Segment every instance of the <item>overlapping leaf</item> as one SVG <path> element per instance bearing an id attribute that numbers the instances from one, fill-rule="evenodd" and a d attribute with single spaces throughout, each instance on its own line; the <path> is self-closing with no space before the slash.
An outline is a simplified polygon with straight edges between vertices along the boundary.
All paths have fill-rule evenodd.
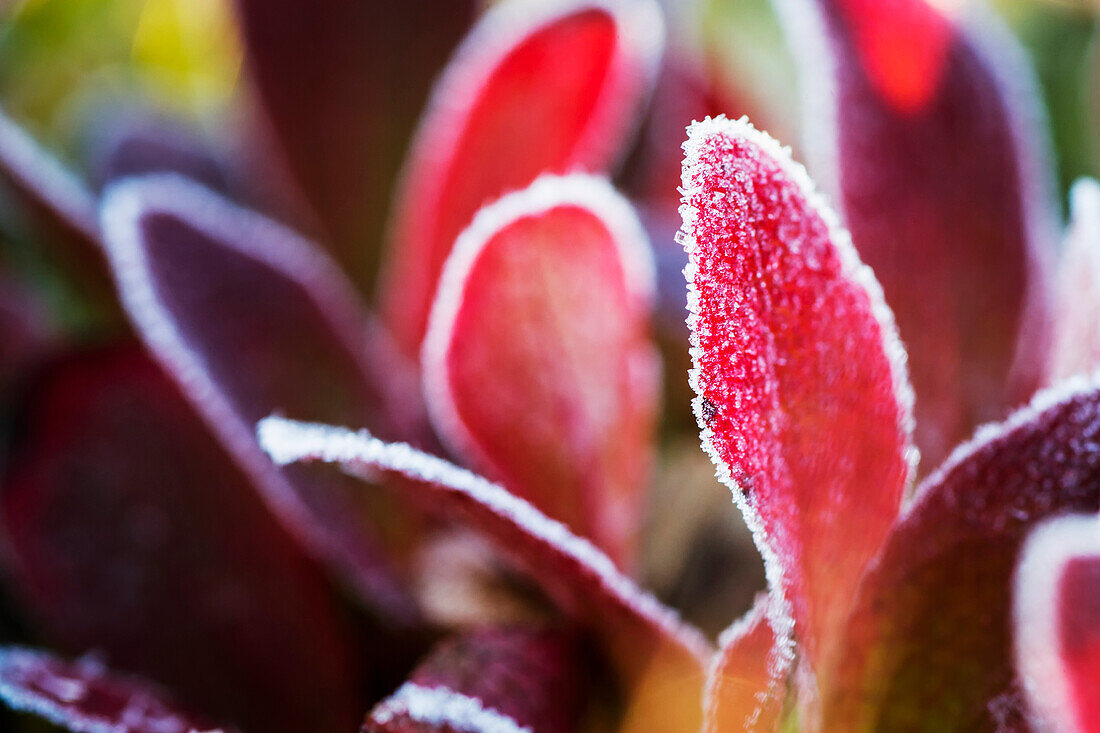
<path id="1" fill-rule="evenodd" d="M 258 428 L 260 441 L 278 464 L 312 460 L 338 463 L 350 472 L 377 471 L 399 474 L 409 479 L 406 491 L 416 493 L 450 517 L 475 529 L 535 581 L 567 616 L 596 631 L 632 695 L 632 730 L 691 731 L 699 729 L 703 668 L 711 650 L 702 636 L 618 571 L 610 559 L 591 544 L 498 485 L 404 444 L 385 443 L 366 433 L 272 417 L 263 421 Z"/>
<path id="2" fill-rule="evenodd" d="M 1100 366 L 1100 184 L 1091 179 L 1083 179 L 1075 184 L 1071 197 L 1072 221 L 1063 247 L 1049 376 L 1051 381 L 1077 374 L 1088 373 Z"/>
<path id="3" fill-rule="evenodd" d="M 624 567 L 632 566 L 652 460 L 651 449 L 659 366 L 647 333 L 647 317 L 653 286 L 652 263 L 644 233 L 630 206 L 603 179 L 577 175 L 547 176 L 481 210 L 459 239 L 444 271 L 422 357 L 426 393 L 437 430 L 490 476 L 576 532 L 591 539 Z"/>
<path id="4" fill-rule="evenodd" d="M 639 103 L 648 91 L 660 52 L 663 32 L 658 8 L 652 0 L 506 0 L 490 10 L 465 40 L 435 88 L 411 149 L 396 200 L 388 268 L 381 283 L 384 315 L 403 350 L 414 356 L 420 347 L 440 272 L 455 240 L 481 206 L 510 190 L 524 187 L 543 171 L 564 172 L 577 168 L 600 171 L 614 159 L 624 137 L 636 122 Z"/>
<path id="5" fill-rule="evenodd" d="M 259 500 L 250 483 L 166 376 L 134 346 L 75 355 L 51 368 L 26 396 L 22 436 L 8 458 L 0 502 L 5 570 L 15 593 L 46 637 L 73 651 L 101 650 L 115 665 L 149 675 L 211 714 L 261 730 L 346 730 L 358 717 L 357 663 L 351 658 L 355 642 L 320 572 L 305 558 Z"/>
<path id="6" fill-rule="evenodd" d="M 348 284 L 319 250 L 276 224 L 237 207 L 179 176 L 162 175 L 126 181 L 105 192 L 102 213 L 104 236 L 124 304 L 140 336 L 263 493 L 275 512 L 305 545 L 341 574 L 370 606 L 395 623 L 409 623 L 416 614 L 373 534 L 361 503 L 347 493 L 344 477 L 295 469 L 278 472 L 256 444 L 251 425 L 271 412 L 284 412 L 316 418 L 354 421 L 396 436 L 412 436 L 424 418 L 411 372 L 391 351 L 385 335 L 366 316 Z"/>
<path id="7" fill-rule="evenodd" d="M 1036 729 L 1061 733 L 1100 731 L 1100 700 L 1096 695 L 1100 679 L 1100 520 L 1094 515 L 1060 517 L 1046 522 L 1030 535 L 1022 551 L 1015 584 L 1014 623 L 1016 659 L 1024 690 L 1028 695 Z"/>
<path id="8" fill-rule="evenodd" d="M 994 730 L 1010 716 L 1019 716 L 1019 694 L 1012 662 L 1011 615 L 1012 577 L 1022 542 L 1033 525 L 1048 516 L 1069 512 L 1096 512 L 1100 507 L 1100 454 L 1095 447 L 1100 437 L 1100 383 L 1081 380 L 1038 394 L 1031 406 L 1016 413 L 1007 422 L 982 429 L 972 442 L 959 448 L 942 468 L 923 483 L 905 517 L 891 533 L 876 564 L 863 583 L 846 632 L 843 662 L 836 677 L 824 683 L 824 729 L 832 731 L 902 730 L 955 731 Z"/>
<path id="9" fill-rule="evenodd" d="M 577 650 L 575 635 L 563 631 L 489 627 L 472 631 L 441 643 L 396 692 L 373 708 L 363 728 L 364 733 L 430 733 L 457 730 L 546 733 L 566 733 L 577 730 L 586 686 Z"/>
<path id="10" fill-rule="evenodd" d="M 323 0 L 305 3 L 295 0 L 237 0 L 250 68 L 262 103 L 295 178 L 317 215 L 340 261 L 361 285 L 375 261 L 393 185 L 409 133 L 424 105 L 430 83 L 470 23 L 478 4 L 473 0 L 411 0 L 403 2 L 363 2 L 359 0 Z"/>
<path id="11" fill-rule="evenodd" d="M 688 253 L 687 279 L 694 367 L 691 377 L 703 443 L 756 534 L 775 590 L 785 592 L 792 605 L 798 640 L 806 646 L 813 664 L 825 668 L 834 633 L 844 619 L 860 576 L 896 518 L 910 469 L 909 394 L 902 349 L 876 282 L 815 192 L 806 175 L 773 140 L 742 121 L 717 118 L 692 125 L 685 148 L 682 241 Z"/>
<path id="12" fill-rule="evenodd" d="M 231 733 L 229 728 L 215 728 L 167 700 L 163 692 L 146 682 L 114 674 L 93 659 L 83 659 L 72 662 L 22 648 L 0 648 L 0 699 L 15 709 L 31 714 L 72 733 L 184 733 Z"/>
<path id="13" fill-rule="evenodd" d="M 761 595 L 747 615 L 733 624 L 721 636 L 718 652 L 709 671 L 705 702 L 705 733 L 722 733 L 726 731 L 758 731 L 765 733 L 777 730 L 786 691 L 785 680 L 792 662 L 789 640 L 776 635 L 768 614 L 774 612 L 773 601 L 768 595 Z"/>
<path id="14" fill-rule="evenodd" d="M 1056 215 L 1040 106 L 1030 71 L 1020 49 L 994 18 L 979 15 L 966 21 L 945 16 L 925 0 L 778 0 L 776 4 L 787 25 L 789 45 L 801 64 L 807 152 L 811 170 L 837 204 L 861 256 L 880 280 L 906 346 L 916 395 L 916 442 L 931 469 L 980 422 L 1000 418 L 1007 406 L 1027 397 L 1041 381 L 1049 332 L 1048 269 L 1054 243 Z"/>

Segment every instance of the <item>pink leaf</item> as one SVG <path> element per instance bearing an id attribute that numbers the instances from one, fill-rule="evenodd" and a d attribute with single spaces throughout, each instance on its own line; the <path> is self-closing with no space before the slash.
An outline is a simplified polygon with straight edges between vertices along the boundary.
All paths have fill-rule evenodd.
<path id="1" fill-rule="evenodd" d="M 776 635 L 769 614 L 775 612 L 773 598 L 762 594 L 747 615 L 728 628 L 719 639 L 719 650 L 709 670 L 705 701 L 705 733 L 721 733 L 727 731 L 758 731 L 762 733 L 778 731 L 786 689 L 785 683 L 793 662 L 789 640 Z"/>
<path id="2" fill-rule="evenodd" d="M 1014 625 L 1017 666 L 1035 718 L 1035 729 L 1060 733 L 1100 731 L 1100 700 L 1095 693 L 1100 686 L 1100 522 L 1095 515 L 1075 515 L 1051 519 L 1031 532 L 1022 551 L 1015 584 Z"/>
<path id="3" fill-rule="evenodd" d="M 564 172 L 575 169 L 601 170 L 610 164 L 635 124 L 640 103 L 648 91 L 660 53 L 663 31 L 659 11 L 653 0 L 507 0 L 490 9 L 461 46 L 435 88 L 411 150 L 396 201 L 389 266 L 381 283 L 385 316 L 402 348 L 412 356 L 420 347 L 440 272 L 455 240 L 481 206 L 508 191 L 526 186 L 542 172 Z"/>
<path id="4" fill-rule="evenodd" d="M 393 623 L 409 623 L 416 613 L 372 533 L 367 518 L 342 477 L 299 470 L 279 471 L 258 448 L 251 426 L 261 417 L 279 411 L 326 419 L 354 420 L 397 436 L 412 435 L 422 410 L 411 372 L 389 348 L 389 341 L 362 309 L 349 284 L 317 248 L 272 222 L 239 208 L 187 180 L 171 175 L 154 175 L 117 184 L 106 192 L 102 209 L 104 235 L 123 303 L 140 336 L 264 495 L 272 509 L 307 548 L 347 580 L 363 600 Z"/>
<path id="5" fill-rule="evenodd" d="M 931 726 L 940 731 L 994 730 L 997 718 L 1014 713 L 1002 704 L 1017 697 L 1011 654 L 1010 593 L 1020 546 L 1033 525 L 1048 516 L 1066 512 L 1096 512 L 1100 506 L 1100 454 L 1095 447 L 1100 437 L 1100 381 L 1081 380 L 1038 394 L 1030 407 L 1020 410 L 1002 424 L 985 427 L 921 485 L 903 520 L 893 529 L 874 567 L 865 578 L 845 635 L 842 663 L 835 678 L 823 684 L 825 730 L 900 730 Z"/>
<path id="6" fill-rule="evenodd" d="M 966 22 L 945 16 L 924 0 L 786 0 L 777 4 L 801 70 L 810 169 L 837 203 L 863 260 L 873 269 L 897 317 L 900 334 L 906 344 L 916 397 L 916 441 L 928 466 L 934 466 L 979 423 L 1001 417 L 1007 406 L 1028 396 L 1040 384 L 1049 333 L 1048 273 L 1057 219 L 1038 94 L 1024 53 L 992 17 L 978 16 Z"/>
<path id="7" fill-rule="evenodd" d="M 804 172 L 777 143 L 746 122 L 718 118 L 691 125 L 685 149 L 682 241 L 689 256 L 687 278 L 694 367 L 691 376 L 703 444 L 757 535 L 773 587 L 792 601 L 797 639 L 808 647 L 813 665 L 823 669 L 833 634 L 845 617 L 859 578 L 896 517 L 910 470 L 910 396 L 901 346 L 873 275 L 859 261 L 845 231 L 838 227 Z"/>
<path id="8" fill-rule="evenodd" d="M 653 285 L 652 263 L 645 235 L 630 206 L 602 179 L 576 174 L 568 177 L 546 176 L 482 209 L 458 240 L 443 273 L 423 352 L 425 390 L 438 432 L 489 475 L 577 533 L 588 537 L 623 566 L 632 566 L 649 475 L 659 366 L 646 330 Z"/>
<path id="9" fill-rule="evenodd" d="M 636 691 L 635 699 L 647 702 L 642 690 L 648 685 L 659 704 L 644 708 L 640 730 L 698 730 L 701 722 L 699 708 L 705 662 L 711 649 L 698 631 L 680 621 L 677 615 L 620 573 L 609 558 L 591 544 L 503 488 L 465 470 L 403 444 L 384 443 L 366 433 L 270 417 L 258 425 L 259 441 L 278 464 L 306 461 L 336 462 L 352 473 L 375 470 L 407 477 L 406 491 L 418 493 L 422 500 L 482 534 L 535 581 L 567 616 L 596 631 L 629 688 Z"/>
<path id="10" fill-rule="evenodd" d="M 74 651 L 102 649 L 116 665 L 150 675 L 211 713 L 261 731 L 346 730 L 358 717 L 358 668 L 350 655 L 356 642 L 321 573 L 301 553 L 256 496 L 251 485 L 167 377 L 136 347 L 80 353 L 51 367 L 25 396 L 28 408 L 21 417 L 22 436 L 8 455 L 0 504 L 4 566 L 13 591 L 48 637 Z"/>
<path id="11" fill-rule="evenodd" d="M 583 672 L 574 637 L 564 632 L 501 628 L 485 628 L 472 631 L 438 645 L 404 685 L 373 709 L 363 727 L 363 733 L 424 733 L 458 731 L 492 731 L 502 733 L 568 733 L 577 730 L 585 688 Z"/>
<path id="12" fill-rule="evenodd" d="M 1072 222 L 1068 231 L 1062 253 L 1051 363 L 1049 370 L 1051 381 L 1077 374 L 1090 372 L 1100 366 L 1100 184 L 1091 179 L 1082 179 L 1074 185 L 1071 196 Z"/>
<path id="13" fill-rule="evenodd" d="M 475 0 L 406 0 L 398 3 L 355 0 L 237 0 L 247 59 L 263 107 L 295 179 L 318 216 L 329 243 L 354 280 L 363 284 L 376 258 L 394 182 L 410 133 L 424 104 L 430 84 L 472 20 L 478 4 Z"/>
<path id="14" fill-rule="evenodd" d="M 0 698 L 13 708 L 36 716 L 72 733 L 228 733 L 228 728 L 213 728 L 168 701 L 160 690 L 146 682 L 113 674 L 96 661 L 85 659 L 70 662 L 40 652 L 8 647 L 0 650 Z"/>

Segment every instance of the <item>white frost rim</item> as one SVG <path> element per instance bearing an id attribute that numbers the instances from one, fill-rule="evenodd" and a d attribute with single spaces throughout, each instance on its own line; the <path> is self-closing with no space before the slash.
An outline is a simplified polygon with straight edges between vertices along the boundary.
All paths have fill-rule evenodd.
<path id="1" fill-rule="evenodd" d="M 1078 722 L 1072 714 L 1073 706 L 1070 682 L 1064 673 L 1058 624 L 1059 588 L 1066 564 L 1074 558 L 1100 556 L 1100 517 L 1093 515 L 1065 515 L 1046 521 L 1033 530 L 1026 541 L 1017 570 L 1014 589 L 1015 658 L 1021 681 L 1033 713 L 1037 714 L 1036 729 L 1043 731 L 1078 731 Z"/>
<path id="2" fill-rule="evenodd" d="M 645 312 L 651 307 L 655 289 L 655 267 L 648 237 L 631 204 L 603 177 L 580 173 L 565 175 L 544 174 L 524 189 L 507 194 L 479 210 L 466 230 L 459 235 L 442 271 L 436 296 L 431 310 L 421 356 L 423 387 L 429 414 L 440 436 L 459 453 L 492 465 L 458 410 L 447 367 L 447 357 L 453 342 L 455 322 L 466 295 L 466 285 L 471 272 L 484 249 L 497 234 L 521 219 L 537 217 L 562 207 L 581 208 L 603 225 L 616 248 L 626 290 Z"/>
<path id="3" fill-rule="evenodd" d="M 426 687 L 407 681 L 391 696 L 375 707 L 370 716 L 371 720 L 384 726 L 398 717 L 406 717 L 414 722 L 435 727 L 444 727 L 465 733 L 533 733 L 530 727 L 520 725 L 512 718 L 490 707 L 486 707 L 480 700 L 443 687 Z"/>
<path id="4" fill-rule="evenodd" d="M 423 452 L 403 443 L 387 443 L 374 437 L 364 430 L 358 432 L 328 425 L 300 422 L 273 416 L 261 420 L 256 427 L 259 443 L 275 462 L 281 465 L 310 460 L 349 465 L 360 464 L 402 474 L 415 480 L 438 485 L 449 491 L 465 495 L 487 508 L 504 522 L 518 526 L 579 566 L 589 569 L 609 595 L 632 613 L 676 642 L 704 665 L 714 650 L 699 631 L 682 620 L 674 610 L 664 605 L 618 570 L 608 556 L 586 539 L 573 534 L 565 525 L 544 515 L 536 508 L 499 485 L 435 456 Z"/>
<path id="5" fill-rule="evenodd" d="M 58 215 L 90 241 L 99 242 L 99 234 L 94 197 L 77 176 L 43 148 L 24 130 L 0 111 L 0 158 L 34 194 L 49 205 Z"/>

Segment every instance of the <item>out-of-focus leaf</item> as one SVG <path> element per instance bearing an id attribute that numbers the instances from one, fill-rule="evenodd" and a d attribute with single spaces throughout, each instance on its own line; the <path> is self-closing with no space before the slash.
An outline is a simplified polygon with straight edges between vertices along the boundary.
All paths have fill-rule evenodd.
<path id="1" fill-rule="evenodd" d="M 576 174 L 567 177 L 546 176 L 482 209 L 459 238 L 443 272 L 422 356 L 427 401 L 438 432 L 489 476 L 593 542 L 624 567 L 633 567 L 652 461 L 653 426 L 660 368 L 646 329 L 653 286 L 653 265 L 644 232 L 631 207 L 604 179 Z"/>
<path id="2" fill-rule="evenodd" d="M 1014 624 L 1016 659 L 1023 688 L 1027 693 L 1036 729 L 1056 733 L 1092 733 L 1100 729 L 1100 700 L 1095 693 L 1100 687 L 1100 520 L 1094 515 L 1073 515 L 1049 520 L 1030 534 L 1022 552 L 1015 583 Z"/>
<path id="3" fill-rule="evenodd" d="M 1012 576 L 1022 542 L 1033 525 L 1044 518 L 1066 512 L 1096 512 L 1100 506 L 1100 382 L 1081 380 L 1038 393 L 1030 406 L 1019 411 L 1003 423 L 985 427 L 918 488 L 914 502 L 889 537 L 875 565 L 863 581 L 845 635 L 842 662 L 834 679 L 822 680 L 824 731 L 900 730 L 939 731 L 998 730 L 998 719 L 1019 714 L 1017 685 L 1012 660 L 1011 615 Z"/>
<path id="4" fill-rule="evenodd" d="M 749 613 L 726 630 L 719 641 L 719 650 L 709 670 L 705 702 L 705 733 L 723 733 L 727 731 L 756 731 L 768 733 L 778 730 L 786 690 L 785 683 L 792 660 L 788 641 L 776 636 L 768 616 L 772 609 L 772 599 L 767 595 L 761 595 Z"/>
<path id="5" fill-rule="evenodd" d="M 911 470 L 911 398 L 902 349 L 880 289 L 804 172 L 775 141 L 743 120 L 717 118 L 692 125 L 686 145 L 682 241 L 690 259 L 686 273 L 692 338 L 694 404 L 704 446 L 757 536 L 773 589 L 789 599 L 797 637 L 818 671 L 828 667 L 836 631 L 845 620 L 858 581 L 896 517 Z"/>
<path id="6" fill-rule="evenodd" d="M 169 174 L 125 181 L 105 192 L 102 213 L 104 236 L 125 307 L 140 336 L 262 492 L 273 510 L 305 545 L 350 584 L 362 600 L 392 623 L 409 623 L 417 614 L 372 530 L 368 514 L 385 521 L 348 493 L 350 481 L 341 476 L 301 469 L 277 470 L 256 444 L 252 425 L 267 414 L 279 412 L 368 424 L 389 435 L 409 437 L 424 420 L 414 377 L 393 352 L 383 332 L 367 317 L 349 283 L 319 249 L 272 222 L 232 204 L 192 182 Z"/>
<path id="7" fill-rule="evenodd" d="M 532 733 L 569 733 L 577 729 L 585 693 L 584 671 L 576 647 L 577 637 L 567 632 L 486 627 L 440 643 L 402 686 L 373 709 L 363 726 L 363 733 L 448 733 L 455 730 L 476 731 L 528 731 Z"/>
<path id="8" fill-rule="evenodd" d="M 1054 323 L 1053 349 L 1049 369 L 1049 380 L 1053 381 L 1076 374 L 1091 372 L 1100 366 L 1100 184 L 1091 179 L 1083 179 L 1074 186 L 1071 197 L 1072 219 L 1063 247 Z"/>
<path id="9" fill-rule="evenodd" d="M 106 730 L 116 733 L 231 733 L 229 728 L 215 728 L 170 702 L 162 691 L 144 681 L 114 674 L 97 661 L 90 659 L 66 661 L 41 652 L 9 647 L 0 650 L 0 698 L 12 708 L 32 715 L 74 733 L 99 733 Z"/>
<path id="10" fill-rule="evenodd" d="M 471 21 L 477 4 L 474 0 L 405 0 L 401 2 L 350 0 L 237 0 L 248 57 L 260 98 L 298 184 L 315 210 L 338 258 L 358 284 L 368 283 L 376 264 L 392 187 L 412 128 L 426 101 L 429 85 Z"/>
<path id="11" fill-rule="evenodd" d="M 490 10 L 463 42 L 436 86 L 409 153 L 396 201 L 388 265 L 382 281 L 383 314 L 402 348 L 411 356 L 420 348 L 441 269 L 457 237 L 481 206 L 510 190 L 525 187 L 542 172 L 565 172 L 575 169 L 601 171 L 613 162 L 637 123 L 641 104 L 652 84 L 663 41 L 662 18 L 654 0 L 506 0 Z"/>
<path id="12" fill-rule="evenodd" d="M 929 466 L 935 465 L 980 422 L 1000 417 L 1007 406 L 1026 397 L 1040 384 L 1049 337 L 1049 265 L 1054 249 L 1057 215 L 1037 87 L 1022 51 L 994 18 L 981 15 L 965 22 L 945 15 L 924 0 L 781 0 L 776 3 L 787 28 L 789 44 L 801 66 L 807 159 L 826 193 L 835 200 L 863 260 L 873 268 L 897 317 L 901 337 L 906 344 L 916 396 L 916 442 Z"/>
<path id="13" fill-rule="evenodd" d="M 435 505 L 443 514 L 477 531 L 520 568 L 554 601 L 563 614 L 594 631 L 617 668 L 632 703 L 634 731 L 697 731 L 701 724 L 701 700 L 705 663 L 712 650 L 700 633 L 617 570 L 612 561 L 591 544 L 497 484 L 403 444 L 384 443 L 366 433 L 272 417 L 261 422 L 258 428 L 260 442 L 276 462 L 321 461 L 340 464 L 351 473 L 374 471 L 397 474 L 410 479 L 404 489 Z"/>
<path id="14" fill-rule="evenodd" d="M 140 109 L 127 109 L 120 112 L 101 112 L 88 136 L 86 159 L 89 179 L 95 189 L 101 190 L 113 180 L 152 173 L 176 172 L 223 194 L 232 195 L 235 182 L 227 157 L 216 141 L 178 121 Z"/>
<path id="15" fill-rule="evenodd" d="M 5 570 L 30 616 L 51 638 L 72 651 L 102 650 L 116 666 L 149 675 L 204 711 L 261 731 L 348 730 L 358 716 L 357 664 L 351 657 L 354 641 L 322 575 L 300 552 L 258 499 L 250 483 L 165 375 L 135 347 L 80 353 L 53 366 L 27 394 L 20 437 L 7 460 L 0 505 Z"/>

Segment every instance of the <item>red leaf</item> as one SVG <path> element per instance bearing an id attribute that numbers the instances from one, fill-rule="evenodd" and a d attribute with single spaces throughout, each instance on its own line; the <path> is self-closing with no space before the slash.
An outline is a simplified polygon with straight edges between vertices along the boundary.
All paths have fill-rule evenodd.
<path id="1" fill-rule="evenodd" d="M 690 259 L 686 270 L 692 339 L 694 403 L 704 444 L 757 536 L 773 587 L 784 591 L 792 604 L 798 640 L 806 645 L 815 668 L 824 668 L 834 630 L 843 622 L 860 576 L 896 517 L 910 469 L 909 394 L 902 349 L 873 274 L 859 262 L 846 233 L 838 227 L 802 169 L 770 138 L 741 121 L 720 118 L 692 124 L 685 148 L 682 240 Z"/>
<path id="2" fill-rule="evenodd" d="M 481 206 L 511 189 L 524 187 L 542 172 L 563 172 L 575 169 L 601 170 L 611 163 L 631 129 L 655 71 L 662 40 L 660 13 L 653 0 L 509 0 L 492 8 L 464 41 L 437 85 L 413 143 L 397 197 L 389 266 L 382 281 L 384 314 L 402 348 L 412 356 L 420 347 L 440 272 L 456 238 Z"/>
<path id="3" fill-rule="evenodd" d="M 1023 52 L 993 17 L 977 17 L 967 24 L 944 16 L 924 0 L 792 0 L 778 4 L 801 69 L 810 167 L 839 208 L 862 258 L 874 271 L 896 316 L 901 337 L 906 344 L 916 397 L 916 441 L 928 466 L 934 466 L 979 423 L 1002 417 L 1007 406 L 1031 394 L 1043 376 L 1049 331 L 1048 263 L 1053 253 L 1056 213 L 1037 92 Z"/>
<path id="4" fill-rule="evenodd" d="M 229 729 L 213 728 L 170 703 L 157 688 L 142 681 L 112 674 L 96 661 L 85 659 L 70 662 L 39 652 L 10 647 L 0 650 L 0 697 L 12 708 L 35 715 L 59 727 L 75 733 L 176 733 L 227 733 Z"/>
<path id="5" fill-rule="evenodd" d="M 1022 552 L 1015 583 L 1014 624 L 1017 666 L 1035 718 L 1035 730 L 1086 733 L 1100 730 L 1100 700 L 1096 694 L 1100 681 L 1100 523 L 1095 515 L 1061 517 L 1047 521 L 1030 534 Z"/>
<path id="6" fill-rule="evenodd" d="M 277 411 L 325 419 L 353 421 L 406 437 L 420 421 L 419 394 L 409 370 L 389 349 L 389 341 L 369 319 L 342 274 L 314 246 L 272 222 L 233 205 L 193 183 L 174 176 L 156 175 L 117 184 L 105 193 L 102 214 L 104 235 L 123 302 L 140 336 L 261 491 L 276 514 L 313 553 L 344 577 L 369 605 L 393 623 L 408 624 L 417 613 L 392 572 L 359 503 L 348 492 L 344 477 L 299 470 L 278 471 L 256 444 L 252 427 L 258 419 Z"/>
<path id="7" fill-rule="evenodd" d="M 568 733 L 577 730 L 584 694 L 583 670 L 575 645 L 577 640 L 569 633 L 505 628 L 487 628 L 472 631 L 438 645 L 404 685 L 373 709 L 363 727 L 363 733 L 424 733 L 458 731 L 484 731 L 546 733 Z"/>
<path id="8" fill-rule="evenodd" d="M 1100 244 L 1100 184 L 1091 179 L 1082 179 L 1074 185 L 1071 196 L 1072 222 L 1063 247 L 1049 378 L 1053 381 L 1076 374 L 1090 372 L 1100 366 Z"/>
<path id="9" fill-rule="evenodd" d="M 1100 437 L 1100 383 L 1082 381 L 1045 392 L 1002 424 L 983 428 L 972 442 L 959 448 L 942 468 L 924 482 L 902 521 L 894 528 L 873 570 L 865 577 L 846 634 L 842 665 L 835 678 L 823 684 L 825 730 L 902 730 L 931 726 L 940 731 L 995 730 L 997 717 L 1007 714 L 1001 703 L 1016 696 L 1011 656 L 1010 619 L 1011 581 L 1021 543 L 1034 524 L 1048 516 L 1070 511 L 1095 512 L 1100 508 L 1100 456 L 1095 447 Z"/>
<path id="10" fill-rule="evenodd" d="M 616 569 L 611 560 L 591 544 L 503 488 L 465 470 L 403 444 L 384 443 L 366 433 L 270 417 L 258 425 L 259 440 L 276 462 L 315 461 L 338 463 L 351 473 L 378 471 L 397 474 L 409 479 L 404 488 L 480 533 L 533 579 L 567 616 L 596 631 L 626 683 L 641 703 L 658 701 L 642 709 L 640 730 L 698 730 L 700 723 L 699 704 L 703 681 L 703 669 L 711 649 L 701 635 Z M 653 690 L 652 701 L 643 694 L 646 688 Z"/>
<path id="11" fill-rule="evenodd" d="M 314 3 L 295 0 L 237 0 L 248 59 L 261 101 L 295 178 L 317 214 L 338 258 L 357 282 L 363 283 L 376 256 L 396 174 L 412 128 L 428 94 L 429 85 L 471 21 L 478 3 L 473 0 L 405 0 L 401 2 L 365 2 L 361 0 L 322 0 Z"/>
<path id="12" fill-rule="evenodd" d="M 423 354 L 425 390 L 437 430 L 463 454 L 513 492 L 596 543 L 625 568 L 633 564 L 649 478 L 659 364 L 646 330 L 653 285 L 652 261 L 644 233 L 631 208 L 604 179 L 575 175 L 566 177 L 546 176 L 482 209 L 458 241 L 443 273 Z"/>
<path id="13" fill-rule="evenodd" d="M 0 503 L 5 565 L 17 595 L 50 637 L 72 650 L 101 649 L 120 667 L 138 671 L 168 685 L 205 710 L 257 730 L 347 730 L 359 714 L 356 666 L 349 656 L 354 644 L 322 575 L 304 557 L 254 494 L 252 487 L 169 380 L 138 349 L 128 348 L 79 354 L 49 369 L 28 395 L 21 440 L 9 456 Z"/>
<path id="14" fill-rule="evenodd" d="M 719 733 L 728 731 L 778 732 L 785 693 L 785 680 L 790 671 L 792 660 L 791 641 L 776 636 L 769 614 L 777 611 L 770 596 L 761 594 L 747 615 L 728 628 L 719 640 L 719 650 L 708 673 L 705 703 L 705 733 Z"/>

